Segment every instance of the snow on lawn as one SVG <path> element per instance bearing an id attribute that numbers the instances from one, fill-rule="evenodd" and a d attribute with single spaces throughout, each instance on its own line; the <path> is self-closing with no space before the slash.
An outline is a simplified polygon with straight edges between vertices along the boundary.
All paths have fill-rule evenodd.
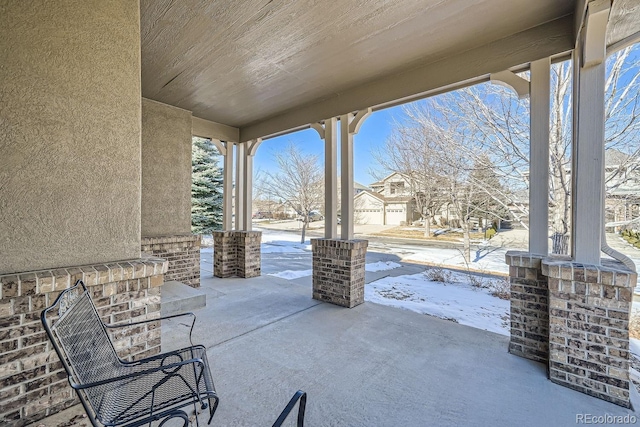
<path id="1" fill-rule="evenodd" d="M 257 228 L 255 229 L 262 232 L 262 242 L 261 249 L 262 253 L 299 253 L 312 250 L 311 245 L 308 239 L 303 243 L 300 243 L 300 237 L 298 234 L 268 230 L 261 230 Z"/>
<path id="2" fill-rule="evenodd" d="M 397 263 L 390 261 L 385 262 L 381 261 L 378 262 L 366 264 L 365 267 L 365 271 L 372 272 L 391 270 L 397 268 L 401 267 L 401 265 Z"/>
<path id="3" fill-rule="evenodd" d="M 508 273 L 508 266 L 505 262 L 505 254 L 508 249 L 493 247 L 486 244 L 484 245 L 479 245 L 477 249 L 471 251 L 471 260 L 468 265 L 470 269 L 481 270 L 489 272 L 495 272 Z M 467 268 L 467 264 L 464 259 L 462 251 L 455 249 L 447 249 L 428 247 L 424 247 L 418 252 L 404 257 L 403 260 L 408 262 L 412 261 L 425 262 L 447 266 Z"/>
<path id="4" fill-rule="evenodd" d="M 488 290 L 472 287 L 468 282 L 468 276 L 460 274 L 452 273 L 451 278 L 451 283 L 444 284 L 440 282 L 430 281 L 424 273 L 394 277 L 387 277 L 365 285 L 365 300 L 370 302 L 397 307 L 454 321 L 461 324 L 509 336 L 509 301 L 499 299 L 491 295 Z"/>

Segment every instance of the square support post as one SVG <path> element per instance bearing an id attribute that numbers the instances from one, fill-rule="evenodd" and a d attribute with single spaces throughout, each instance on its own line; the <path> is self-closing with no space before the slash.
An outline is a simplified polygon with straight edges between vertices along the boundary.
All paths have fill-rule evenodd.
<path id="1" fill-rule="evenodd" d="M 321 301 L 328 302 L 345 307 L 352 308 L 364 302 L 365 268 L 366 251 L 368 244 L 368 240 L 352 240 L 348 241 L 333 239 L 311 239 L 313 254 L 313 298 Z"/>

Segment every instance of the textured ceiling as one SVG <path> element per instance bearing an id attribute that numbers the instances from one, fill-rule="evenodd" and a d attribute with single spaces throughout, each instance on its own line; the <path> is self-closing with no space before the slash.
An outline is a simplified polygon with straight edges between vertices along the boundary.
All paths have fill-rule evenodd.
<path id="1" fill-rule="evenodd" d="M 574 0 L 271 0 L 141 0 L 142 88 L 144 97 L 193 111 L 194 116 L 237 127 L 246 126 L 299 107 L 319 102 L 365 83 L 481 46 L 572 13 Z"/>

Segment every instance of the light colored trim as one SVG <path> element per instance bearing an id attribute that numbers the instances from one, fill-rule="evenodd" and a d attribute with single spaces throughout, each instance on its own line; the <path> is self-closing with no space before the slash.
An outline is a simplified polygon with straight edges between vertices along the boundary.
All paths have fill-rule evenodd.
<path id="1" fill-rule="evenodd" d="M 226 148 L 223 142 L 217 139 L 212 138 L 210 140 L 213 144 L 217 148 L 221 155 L 225 156 L 226 154 Z"/>
<path id="2" fill-rule="evenodd" d="M 572 255 L 576 262 L 599 265 L 602 243 L 600 230 L 603 221 L 601 204 L 603 199 L 602 191 L 604 178 L 604 108 L 605 62 L 587 68 L 581 67 L 579 63 L 582 56 L 579 50 L 574 57 L 574 79 L 573 84 L 575 89 L 573 102 L 574 122 L 572 177 Z"/>
<path id="3" fill-rule="evenodd" d="M 545 58 L 531 63 L 530 70 L 531 81 L 530 117 L 530 158 L 529 223 L 529 253 L 547 256 L 548 252 L 548 233 L 549 175 L 550 89 L 550 58 Z"/>
<path id="4" fill-rule="evenodd" d="M 245 167 L 246 147 L 246 143 L 235 144 L 236 152 L 236 171 L 235 194 L 235 227 L 236 231 L 244 231 L 244 213 L 245 215 L 244 206 L 244 202 L 245 198 L 244 194 L 245 186 L 244 179 L 245 181 Z"/>
<path id="5" fill-rule="evenodd" d="M 574 21 L 573 36 L 574 43 L 576 44 L 579 39 L 582 28 L 585 21 L 586 16 L 587 4 L 589 0 L 577 0 L 573 16 Z"/>
<path id="6" fill-rule="evenodd" d="M 354 203 L 353 196 L 354 174 L 353 165 L 354 161 L 353 156 L 353 134 L 349 130 L 349 125 L 354 116 L 351 113 L 340 116 L 340 128 L 341 132 L 340 143 L 340 147 L 341 157 L 340 161 L 341 171 L 341 240 L 352 240 L 354 236 Z"/>
<path id="7" fill-rule="evenodd" d="M 496 73 L 491 73 L 490 78 L 491 83 L 500 85 L 511 89 L 515 91 L 519 99 L 525 98 L 529 95 L 530 91 L 530 83 L 525 79 L 508 70 L 504 70 Z"/>
<path id="8" fill-rule="evenodd" d="M 349 132 L 353 134 L 357 134 L 365 120 L 372 114 L 372 108 L 367 108 L 359 111 L 357 113 L 353 118 L 349 124 Z"/>
<path id="9" fill-rule="evenodd" d="M 337 162 L 337 148 L 338 144 L 337 131 L 337 118 L 325 119 L 323 132 L 325 143 L 325 234 L 325 238 L 332 239 L 337 239 L 337 203 L 338 199 L 337 186 L 337 173 L 338 169 Z"/>
<path id="10" fill-rule="evenodd" d="M 317 130 L 315 131 L 319 134 L 320 138 L 324 140 L 325 138 L 325 129 L 321 123 L 315 122 L 316 123 L 312 123 L 308 126 L 312 129 Z"/>
<path id="11" fill-rule="evenodd" d="M 474 49 L 444 58 L 435 62 L 418 65 L 344 91 L 317 102 L 292 109 L 265 120 L 240 128 L 240 139 L 244 141 L 260 137 L 266 138 L 274 135 L 286 133 L 288 129 L 302 129 L 327 117 L 334 117 L 370 107 L 374 110 L 383 105 L 387 106 L 394 101 L 401 99 L 417 99 L 443 87 L 487 75 L 493 72 L 509 69 L 532 61 L 566 52 L 574 48 L 572 16 L 567 16 Z"/>
<path id="12" fill-rule="evenodd" d="M 229 142 L 225 142 L 225 150 L 223 166 L 223 230 L 227 231 L 231 231 L 233 226 L 232 221 L 232 210 L 233 188 L 233 143 Z"/>
<path id="13" fill-rule="evenodd" d="M 248 146 L 248 155 L 253 156 L 255 156 L 257 149 L 263 141 L 263 140 L 264 139 L 260 138 L 255 139 L 257 140 L 249 141 Z"/>
<path id="14" fill-rule="evenodd" d="M 607 57 L 619 51 L 636 43 L 640 42 L 640 31 L 639 31 L 619 41 L 608 46 L 607 45 L 606 53 Z"/>
<path id="15" fill-rule="evenodd" d="M 611 0 L 596 0 L 588 3 L 585 24 L 583 29 L 584 35 L 584 43 L 582 51 L 583 56 L 582 61 L 582 66 L 586 68 L 597 65 L 603 62 L 606 56 L 606 32 L 611 6 Z"/>
<path id="16" fill-rule="evenodd" d="M 252 231 L 252 208 L 253 186 L 253 164 L 254 156 L 249 152 L 253 149 L 250 147 L 245 154 L 244 162 L 245 166 L 244 171 L 244 198 L 243 202 L 244 220 L 244 231 Z M 252 145 L 258 146 L 260 141 L 253 141 L 253 144 L 249 144 L 249 147 Z"/>
<path id="17" fill-rule="evenodd" d="M 197 117 L 192 117 L 192 135 L 210 139 L 216 139 L 226 141 L 238 142 L 240 132 L 238 128 L 233 127 Z"/>

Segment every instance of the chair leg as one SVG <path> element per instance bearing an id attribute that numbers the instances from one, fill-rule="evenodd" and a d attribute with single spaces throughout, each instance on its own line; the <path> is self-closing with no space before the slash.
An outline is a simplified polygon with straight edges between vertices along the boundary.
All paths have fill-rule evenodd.
<path id="1" fill-rule="evenodd" d="M 214 415 L 219 403 L 219 399 L 217 396 L 213 396 L 208 398 L 209 402 L 209 407 L 210 417 L 207 424 L 211 424 Z M 213 403 L 211 402 L 213 399 Z"/>

